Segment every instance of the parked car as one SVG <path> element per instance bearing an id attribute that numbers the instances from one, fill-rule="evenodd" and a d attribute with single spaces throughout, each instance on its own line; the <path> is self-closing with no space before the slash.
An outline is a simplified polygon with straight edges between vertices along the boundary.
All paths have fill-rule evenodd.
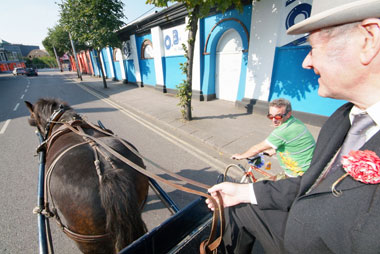
<path id="1" fill-rule="evenodd" d="M 26 68 L 25 72 L 27 76 L 38 76 L 37 70 L 33 68 Z"/>
<path id="2" fill-rule="evenodd" d="M 15 69 L 14 67 L 13 74 L 14 76 L 19 75 L 24 75 L 26 71 L 25 72 L 25 68 L 20 67 L 16 67 Z"/>

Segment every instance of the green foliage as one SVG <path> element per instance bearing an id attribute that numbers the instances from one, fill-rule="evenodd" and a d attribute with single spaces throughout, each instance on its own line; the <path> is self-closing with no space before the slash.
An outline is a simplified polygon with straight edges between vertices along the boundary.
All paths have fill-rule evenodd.
<path id="1" fill-rule="evenodd" d="M 57 62 L 55 58 L 56 57 L 48 56 L 44 56 L 42 57 L 30 59 L 29 58 L 25 58 L 27 68 L 28 67 L 33 67 L 38 69 L 47 68 L 57 68 Z"/>
<path id="2" fill-rule="evenodd" d="M 120 47 L 121 43 L 115 32 L 115 31 L 125 24 L 122 20 L 125 16 L 123 10 L 123 4 L 121 0 L 62 0 L 62 4 L 58 4 L 60 7 L 60 22 L 66 31 L 70 31 L 73 39 L 76 43 L 86 45 L 91 48 L 103 48 L 107 46 L 116 47 Z"/>
<path id="3" fill-rule="evenodd" d="M 187 80 L 183 80 L 183 82 L 176 86 L 177 90 L 177 94 L 176 95 L 179 99 L 179 103 L 176 105 L 180 106 L 180 108 L 182 115 L 183 118 L 186 119 L 188 107 L 188 104 L 191 102 L 192 92 L 191 86 Z M 182 73 L 186 75 L 187 73 L 188 62 L 184 62 L 186 63 L 180 63 L 180 68 L 182 71 Z M 183 47 L 187 47 L 184 45 L 183 43 Z"/>
<path id="4" fill-rule="evenodd" d="M 48 52 L 51 56 L 55 56 L 53 47 L 55 48 L 58 56 L 62 56 L 66 53 L 71 51 L 71 46 L 68 33 L 61 24 L 59 24 L 54 27 L 48 29 L 48 36 L 44 39 L 42 43 L 44 47 Z"/>

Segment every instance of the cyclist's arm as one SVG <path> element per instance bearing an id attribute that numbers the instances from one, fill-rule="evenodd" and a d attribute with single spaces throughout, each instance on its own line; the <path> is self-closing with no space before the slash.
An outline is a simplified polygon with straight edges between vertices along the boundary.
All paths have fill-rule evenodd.
<path id="1" fill-rule="evenodd" d="M 260 143 L 255 145 L 250 148 L 245 152 L 241 154 L 235 154 L 231 156 L 232 159 L 236 159 L 239 160 L 249 158 L 254 156 L 262 152 L 273 149 L 273 147 L 269 145 L 269 143 L 265 140 Z"/>

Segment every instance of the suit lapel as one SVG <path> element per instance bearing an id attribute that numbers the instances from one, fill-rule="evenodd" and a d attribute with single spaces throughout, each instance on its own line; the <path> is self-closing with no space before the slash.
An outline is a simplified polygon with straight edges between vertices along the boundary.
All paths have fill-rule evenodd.
<path id="1" fill-rule="evenodd" d="M 334 182 L 344 175 L 347 172 L 341 167 L 334 172 L 329 174 L 314 190 L 309 193 L 312 194 L 328 192 L 331 192 L 331 188 Z M 348 175 L 338 183 L 334 189 L 342 191 L 346 190 L 361 187 L 367 184 L 355 180 L 350 176 Z M 369 140 L 363 146 L 360 150 L 369 150 L 374 151 L 380 158 L 380 130 Z"/>
<path id="2" fill-rule="evenodd" d="M 310 167 L 302 177 L 302 180 L 300 188 L 300 193 L 305 193 L 314 183 L 323 171 L 332 158 L 341 146 L 347 133 L 350 126 L 349 116 L 348 115 L 352 107 L 352 104 L 346 104 L 339 109 L 333 114 L 322 128 L 318 138 L 317 144 Z"/>

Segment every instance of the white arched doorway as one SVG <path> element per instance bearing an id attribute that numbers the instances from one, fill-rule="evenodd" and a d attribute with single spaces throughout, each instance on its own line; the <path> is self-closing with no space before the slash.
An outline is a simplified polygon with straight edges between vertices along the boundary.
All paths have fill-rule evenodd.
<path id="1" fill-rule="evenodd" d="M 233 29 L 229 29 L 222 35 L 218 43 L 216 51 L 215 83 L 215 87 L 216 97 L 220 99 L 231 101 L 236 101 L 240 77 L 242 56 L 242 40 L 239 34 Z"/>

